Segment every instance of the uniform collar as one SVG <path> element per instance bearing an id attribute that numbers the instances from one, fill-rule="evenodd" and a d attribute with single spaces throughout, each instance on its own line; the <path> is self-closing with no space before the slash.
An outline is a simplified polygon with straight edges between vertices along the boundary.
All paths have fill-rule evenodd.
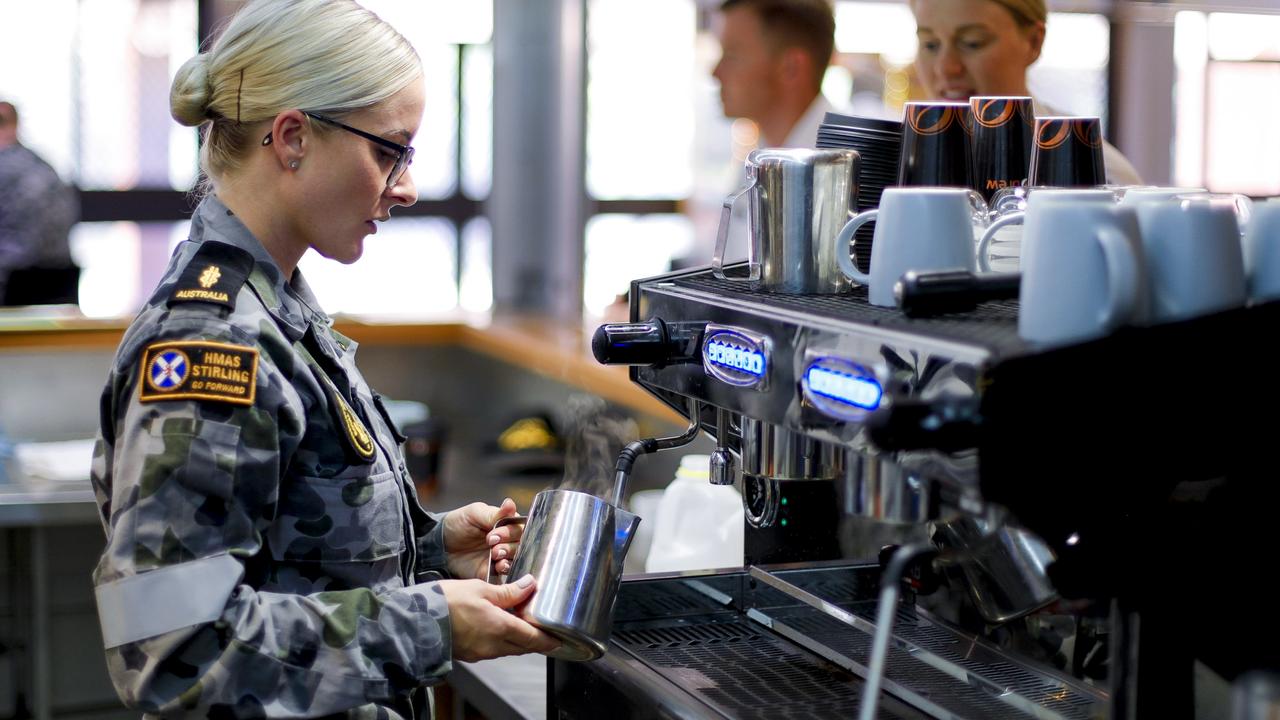
<path id="1" fill-rule="evenodd" d="M 210 194 L 204 198 L 195 211 L 192 222 L 190 240 L 198 244 L 210 240 L 217 240 L 245 250 L 255 259 L 255 265 L 248 282 L 269 312 L 292 341 L 297 341 L 305 335 L 308 326 L 313 323 L 328 326 L 332 322 L 323 311 L 300 271 L 296 269 L 287 283 L 276 262 L 242 222 L 214 195 Z"/>

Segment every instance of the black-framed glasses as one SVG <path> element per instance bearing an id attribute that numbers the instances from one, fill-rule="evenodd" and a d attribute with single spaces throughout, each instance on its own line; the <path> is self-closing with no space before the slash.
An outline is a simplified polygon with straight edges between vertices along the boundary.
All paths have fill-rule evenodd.
<path id="1" fill-rule="evenodd" d="M 350 126 L 334 119 L 309 111 L 302 111 L 305 115 L 319 121 L 336 126 L 395 152 L 396 160 L 387 178 L 386 187 L 390 188 L 396 185 L 412 161 L 415 153 L 415 148 L 397 143 Z"/>

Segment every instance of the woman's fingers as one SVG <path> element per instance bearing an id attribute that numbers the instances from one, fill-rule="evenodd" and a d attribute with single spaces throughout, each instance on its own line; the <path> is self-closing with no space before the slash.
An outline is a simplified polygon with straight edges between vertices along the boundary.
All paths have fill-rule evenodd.
<path id="1" fill-rule="evenodd" d="M 492 546 L 501 543 L 518 543 L 522 536 L 524 528 L 522 523 L 512 523 L 514 524 L 505 525 L 489 532 L 487 539 L 489 545 Z"/>
<path id="2" fill-rule="evenodd" d="M 504 641 L 512 647 L 512 654 L 533 652 L 544 653 L 552 651 L 560 647 L 560 641 L 554 637 L 542 631 L 515 615 L 510 615 L 512 622 L 504 636 Z"/>

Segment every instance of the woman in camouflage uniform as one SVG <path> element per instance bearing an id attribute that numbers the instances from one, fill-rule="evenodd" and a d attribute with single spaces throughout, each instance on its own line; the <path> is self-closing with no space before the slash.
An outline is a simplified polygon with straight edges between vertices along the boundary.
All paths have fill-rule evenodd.
<path id="1" fill-rule="evenodd" d="M 534 593 L 533 577 L 493 587 L 480 580 L 492 560 L 505 573 L 520 533 L 515 527 L 492 531 L 496 519 L 517 512 L 510 499 L 499 508 L 477 502 L 444 515 L 424 512 L 419 506 L 400 450 L 400 437 L 381 400 L 354 366 L 356 343 L 334 331 L 295 265 L 308 248 L 347 264 L 360 258 L 363 241 L 396 205 L 412 205 L 417 195 L 407 168 L 425 103 L 420 61 L 407 41 L 381 20 L 349 0 L 252 0 L 235 16 L 212 49 L 191 59 L 178 71 L 171 92 L 172 115 L 183 125 L 203 127 L 202 163 L 209 192 L 195 212 L 190 239 L 177 248 L 163 280 L 123 337 L 101 403 L 101 438 L 94 457 L 93 480 L 108 541 L 94 578 L 110 674 L 125 704 L 154 716 L 407 718 L 430 711 L 430 693 L 419 690 L 442 679 L 453 662 L 554 649 L 556 641 L 508 612 Z"/>

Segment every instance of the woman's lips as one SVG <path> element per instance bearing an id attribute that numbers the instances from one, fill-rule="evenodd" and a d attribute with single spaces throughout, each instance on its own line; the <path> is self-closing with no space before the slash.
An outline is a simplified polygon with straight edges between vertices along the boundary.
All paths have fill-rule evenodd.
<path id="1" fill-rule="evenodd" d="M 365 224 L 369 231 L 369 234 L 376 234 L 377 230 L 377 227 L 374 221 L 370 220 L 365 222 Z"/>

